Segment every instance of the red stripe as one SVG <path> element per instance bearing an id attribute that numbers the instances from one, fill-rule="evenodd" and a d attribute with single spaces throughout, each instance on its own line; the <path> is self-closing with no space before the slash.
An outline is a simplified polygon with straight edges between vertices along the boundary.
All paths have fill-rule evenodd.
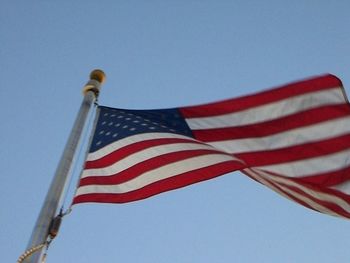
<path id="1" fill-rule="evenodd" d="M 150 171 L 168 164 L 195 157 L 199 156 L 222 153 L 218 151 L 212 150 L 189 150 L 187 151 L 181 151 L 170 153 L 155 157 L 145 161 L 137 163 L 137 164 L 116 174 L 108 176 L 89 176 L 81 179 L 79 186 L 90 185 L 104 185 L 119 184 L 128 181 L 137 177 L 146 172 Z M 241 162 L 235 161 L 240 164 L 240 168 L 244 166 Z"/>
<path id="2" fill-rule="evenodd" d="M 349 116 L 350 112 L 350 108 L 349 104 L 336 105 L 326 106 L 308 110 L 291 115 L 269 121 L 248 125 L 224 128 L 201 130 L 194 130 L 192 131 L 195 138 L 201 141 L 208 142 L 238 139 L 262 137 L 309 125 L 316 124 L 321 122 L 346 116 Z"/>
<path id="3" fill-rule="evenodd" d="M 340 198 L 350 205 L 350 195 L 347 194 L 342 192 L 339 190 L 328 187 L 325 187 L 321 185 L 317 185 L 309 184 L 304 182 L 300 183 L 301 179 L 300 181 L 299 178 L 287 178 L 290 180 L 295 182 L 296 183 L 301 185 L 302 186 L 307 187 L 321 193 L 329 194 L 331 196 L 335 196 Z"/>
<path id="4" fill-rule="evenodd" d="M 296 178 L 286 177 L 282 175 L 280 175 L 265 171 L 264 173 L 271 175 L 273 177 L 278 177 L 284 180 L 287 180 L 295 183 L 303 187 L 309 188 L 311 190 L 325 194 L 329 194 L 331 196 L 335 196 L 340 198 L 350 205 L 350 196 L 338 190 L 330 188 L 331 187 L 326 187 L 319 185 L 312 185 L 314 184 L 302 182 L 302 178 Z M 255 173 L 259 173 L 259 171 L 255 170 L 254 171 Z M 289 186 L 284 183 L 279 183 L 287 186 Z M 265 178 L 263 174 L 261 176 Z"/>
<path id="5" fill-rule="evenodd" d="M 292 194 L 289 193 L 282 189 L 281 186 L 285 187 L 292 191 L 297 193 L 330 210 L 336 213 L 345 217 L 350 217 L 350 213 L 345 210 L 335 203 L 318 199 L 308 194 L 296 187 L 291 186 L 287 184 L 276 182 L 270 179 L 267 179 L 264 175 L 259 175 L 258 171 L 254 171 L 255 176 L 262 178 L 270 183 L 280 191 L 287 195 L 290 198 L 296 202 L 302 205 L 319 212 L 317 209 L 312 207 L 305 202 L 300 199 Z M 300 185 L 314 191 L 323 193 L 327 193 L 333 196 L 336 196 L 342 199 L 349 204 L 350 202 L 350 197 L 341 193 L 338 191 L 330 189 L 326 189 L 322 188 L 322 189 L 305 184 Z M 278 176 L 282 178 L 284 176 Z M 293 181 L 293 179 L 287 179 Z M 250 173 L 245 173 L 248 175 Z M 259 182 L 263 184 L 265 183 Z"/>
<path id="6" fill-rule="evenodd" d="M 76 196 L 73 201 L 73 204 L 88 202 L 113 203 L 122 203 L 134 201 L 146 198 L 163 192 L 172 190 L 203 181 L 211 179 L 235 170 L 242 169 L 241 164 L 235 161 L 229 161 L 223 163 L 217 164 L 207 167 L 184 173 L 180 175 L 169 178 L 153 183 L 142 188 L 134 191 L 121 194 L 88 194 Z"/>
<path id="7" fill-rule="evenodd" d="M 298 178 L 293 179 L 301 184 L 310 184 L 315 186 L 326 187 L 330 187 L 334 186 L 339 185 L 349 180 L 350 180 L 350 166 L 349 166 L 342 169 L 338 169 L 338 170 L 326 173 L 312 175 L 310 176 Z"/>
<path id="8" fill-rule="evenodd" d="M 295 192 L 296 192 L 305 197 L 327 208 L 332 211 L 345 217 L 350 217 L 350 213 L 345 210 L 340 206 L 330 201 L 326 201 L 318 199 L 306 193 L 297 187 L 296 187 L 281 183 L 278 184 L 280 184 Z M 348 204 L 349 204 L 350 200 L 349 196 L 345 196 L 340 193 L 340 192 L 335 190 L 316 187 L 315 187 L 311 185 L 302 184 L 301 186 L 308 188 L 311 190 L 322 193 L 328 193 L 329 195 L 338 197 L 342 199 Z"/>
<path id="9" fill-rule="evenodd" d="M 185 118 L 207 117 L 220 115 L 244 110 L 291 97 L 313 92 L 342 86 L 341 81 L 336 77 L 332 75 L 327 75 L 290 84 L 277 88 L 247 96 L 226 100 L 219 102 L 180 108 L 180 111 Z"/>
<path id="10" fill-rule="evenodd" d="M 278 149 L 274 150 L 269 150 L 254 152 L 240 153 L 233 155 L 242 160 L 246 163 L 248 167 L 252 167 L 268 165 L 284 163 L 301 160 L 317 157 L 329 154 L 338 152 L 350 148 L 350 134 L 346 134 L 338 137 L 325 140 L 293 146 Z"/>
<path id="11" fill-rule="evenodd" d="M 195 143 L 202 144 L 193 140 L 186 139 L 172 138 L 159 138 L 161 139 L 154 138 L 156 139 L 142 141 L 130 144 L 115 151 L 99 159 L 92 161 L 87 161 L 84 169 L 91 169 L 105 167 L 111 165 L 117 161 L 122 159 L 130 155 L 143 150 L 149 148 L 161 145 L 180 143 Z"/>
<path id="12" fill-rule="evenodd" d="M 267 173 L 274 177 L 279 177 L 285 179 L 283 180 L 288 180 L 308 189 L 317 192 L 321 194 L 327 194 L 334 197 L 337 197 L 343 200 L 345 203 L 350 204 L 350 196 L 341 192 L 337 190 L 326 187 L 320 186 L 322 185 L 317 185 L 309 184 L 304 182 L 300 183 L 301 182 L 300 178 L 287 178 L 279 175 L 275 175 L 271 173 Z M 350 213 L 345 210 L 339 206 L 336 202 L 326 201 L 321 200 L 314 197 L 306 193 L 302 190 L 297 187 L 288 185 L 289 184 L 284 183 L 276 182 L 276 184 L 282 185 L 288 188 L 293 191 L 298 193 L 331 210 L 346 217 L 350 217 Z M 263 174 L 260 176 L 266 179 Z M 260 172 L 256 171 L 254 172 L 258 173 Z"/>
<path id="13" fill-rule="evenodd" d="M 248 173 L 243 170 L 241 172 L 263 185 L 268 187 L 272 190 L 279 194 L 281 194 L 274 189 L 270 187 L 261 181 L 259 181 L 260 178 L 266 181 L 279 191 L 295 202 L 300 204 L 315 211 L 320 212 L 312 207 L 303 201 L 285 191 L 279 185 L 272 181 L 262 176 L 255 172 L 254 173 L 255 177 L 252 176 Z M 256 177 L 258 178 L 255 178 Z"/>

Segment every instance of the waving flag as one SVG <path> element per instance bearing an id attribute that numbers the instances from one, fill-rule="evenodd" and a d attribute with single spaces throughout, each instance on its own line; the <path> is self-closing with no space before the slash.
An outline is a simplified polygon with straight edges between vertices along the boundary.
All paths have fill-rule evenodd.
<path id="1" fill-rule="evenodd" d="M 127 110 L 99 106 L 97 121 L 88 156 L 73 203 L 93 202 L 120 203 L 133 201 L 209 179 L 238 170 L 286 197 L 317 211 L 341 217 L 350 217 L 350 108 L 340 80 L 332 75 L 325 75 L 246 96 L 198 106 L 155 110 Z"/>

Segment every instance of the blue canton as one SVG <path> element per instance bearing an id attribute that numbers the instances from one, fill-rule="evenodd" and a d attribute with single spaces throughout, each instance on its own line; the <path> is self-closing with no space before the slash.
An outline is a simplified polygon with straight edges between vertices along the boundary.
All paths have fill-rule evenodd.
<path id="1" fill-rule="evenodd" d="M 90 152 L 93 152 L 113 142 L 124 138 L 130 136 L 142 133 L 153 133 L 157 132 L 162 133 L 170 133 L 179 134 L 191 137 L 193 137 L 190 129 L 177 108 L 170 109 L 152 110 L 129 110 L 112 108 L 101 106 L 99 106 L 99 115 L 94 134 L 90 148 Z"/>

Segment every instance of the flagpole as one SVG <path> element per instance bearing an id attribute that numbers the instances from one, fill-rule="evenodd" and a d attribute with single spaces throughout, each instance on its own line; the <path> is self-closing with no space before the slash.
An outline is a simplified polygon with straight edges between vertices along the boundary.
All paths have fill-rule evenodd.
<path id="1" fill-rule="evenodd" d="M 105 79 L 105 75 L 103 71 L 99 70 L 93 70 L 90 75 L 90 79 L 83 89 L 84 97 L 69 137 L 49 189 L 37 220 L 27 247 L 27 252 L 36 247 L 41 247 L 29 257 L 23 260 L 23 262 L 30 263 L 38 263 L 42 262 L 43 252 L 46 246 L 41 246 L 48 240 L 50 233 L 50 227 L 58 211 L 63 199 L 63 194 L 70 175 L 72 165 L 75 158 L 77 148 L 78 148 L 82 133 L 91 107 L 98 97 L 101 85 Z"/>

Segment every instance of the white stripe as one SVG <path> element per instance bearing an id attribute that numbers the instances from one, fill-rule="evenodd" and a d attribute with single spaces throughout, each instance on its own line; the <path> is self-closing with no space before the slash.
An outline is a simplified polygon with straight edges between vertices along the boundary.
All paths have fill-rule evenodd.
<path id="1" fill-rule="evenodd" d="M 270 103 L 245 110 L 228 114 L 210 117 L 186 118 L 186 122 L 192 130 L 197 130 L 219 128 L 247 125 L 271 120 L 310 109 L 323 106 L 343 103 L 346 101 L 341 88 L 337 87 L 332 89 L 309 93 L 289 98 L 276 102 Z"/>
<path id="2" fill-rule="evenodd" d="M 346 194 L 350 195 L 350 181 L 347 181 L 343 183 L 338 185 L 333 186 L 330 188 L 337 190 Z"/>
<path id="3" fill-rule="evenodd" d="M 283 192 L 281 191 L 272 184 L 256 173 L 251 169 L 244 169 L 244 171 L 256 180 L 266 186 L 270 188 L 279 194 L 288 199 L 294 202 L 296 202 L 295 201 Z"/>
<path id="4" fill-rule="evenodd" d="M 284 191 L 298 199 L 304 202 L 314 209 L 320 212 L 324 213 L 338 217 L 344 217 L 322 205 L 315 202 L 311 199 L 306 197 L 279 184 L 277 185 Z M 295 201 L 275 187 L 267 181 L 262 179 L 260 174 L 254 176 L 254 175 L 253 171 L 249 169 L 244 170 L 255 178 L 259 177 L 263 184 L 286 197 L 291 200 L 295 202 Z"/>
<path id="5" fill-rule="evenodd" d="M 339 214 L 314 201 L 313 200 L 302 195 L 289 189 L 286 187 L 279 185 L 280 188 L 284 191 L 288 193 L 293 196 L 309 205 L 311 207 L 320 212 L 331 215 L 339 217 L 344 217 Z"/>
<path id="6" fill-rule="evenodd" d="M 317 174 L 326 173 L 341 169 L 350 166 L 350 149 L 346 149 L 346 150 L 331 154 L 313 158 L 305 159 L 297 161 L 271 165 L 256 167 L 262 170 L 285 176 L 294 177 L 302 177 L 309 176 Z"/>
<path id="7" fill-rule="evenodd" d="M 108 176 L 116 174 L 129 168 L 135 165 L 148 160 L 152 158 L 160 156 L 165 154 L 177 152 L 181 151 L 200 150 L 209 150 L 217 152 L 217 150 L 210 146 L 204 144 L 194 143 L 171 143 L 173 144 L 159 145 L 155 146 L 144 149 L 129 155 L 123 159 L 120 160 L 112 165 L 101 168 L 95 169 L 85 169 L 82 174 L 82 178 L 89 176 Z M 237 159 L 232 157 L 232 159 L 239 160 Z"/>
<path id="8" fill-rule="evenodd" d="M 328 139 L 350 133 L 350 116 L 341 118 L 303 127 L 290 130 L 272 135 L 259 138 L 250 138 L 211 142 L 206 142 L 209 144 L 228 153 L 240 153 L 245 152 L 269 150 L 308 143 Z"/>
<path id="9" fill-rule="evenodd" d="M 219 154 L 211 154 L 207 155 L 201 156 L 191 158 L 173 163 L 165 165 L 159 168 L 146 172 L 139 176 L 127 182 L 115 185 L 90 185 L 79 187 L 77 191 L 76 196 L 85 194 L 98 193 L 105 193 L 118 194 L 125 193 L 139 189 L 155 182 L 175 176 L 184 173 L 198 169 L 208 167 L 212 165 L 234 160 L 235 159 L 227 155 Z"/>
<path id="10" fill-rule="evenodd" d="M 129 145 L 135 143 L 143 141 L 151 140 L 156 139 L 164 139 L 168 138 L 170 139 L 175 138 L 182 139 L 186 139 L 190 141 L 196 141 L 195 139 L 182 135 L 170 133 L 144 133 L 142 134 L 138 134 L 124 138 L 120 140 L 114 142 L 92 153 L 89 153 L 88 158 L 87 156 L 87 161 L 91 161 L 99 159 L 106 155 L 107 155 L 121 148 Z"/>
<path id="11" fill-rule="evenodd" d="M 273 181 L 294 187 L 298 188 L 299 189 L 309 195 L 319 200 L 333 203 L 339 206 L 345 210 L 346 211 L 350 213 L 350 206 L 346 201 L 341 198 L 337 196 L 324 193 L 310 189 L 302 185 L 285 178 L 283 178 L 271 175 L 262 171 L 255 171 L 267 177 Z"/>

